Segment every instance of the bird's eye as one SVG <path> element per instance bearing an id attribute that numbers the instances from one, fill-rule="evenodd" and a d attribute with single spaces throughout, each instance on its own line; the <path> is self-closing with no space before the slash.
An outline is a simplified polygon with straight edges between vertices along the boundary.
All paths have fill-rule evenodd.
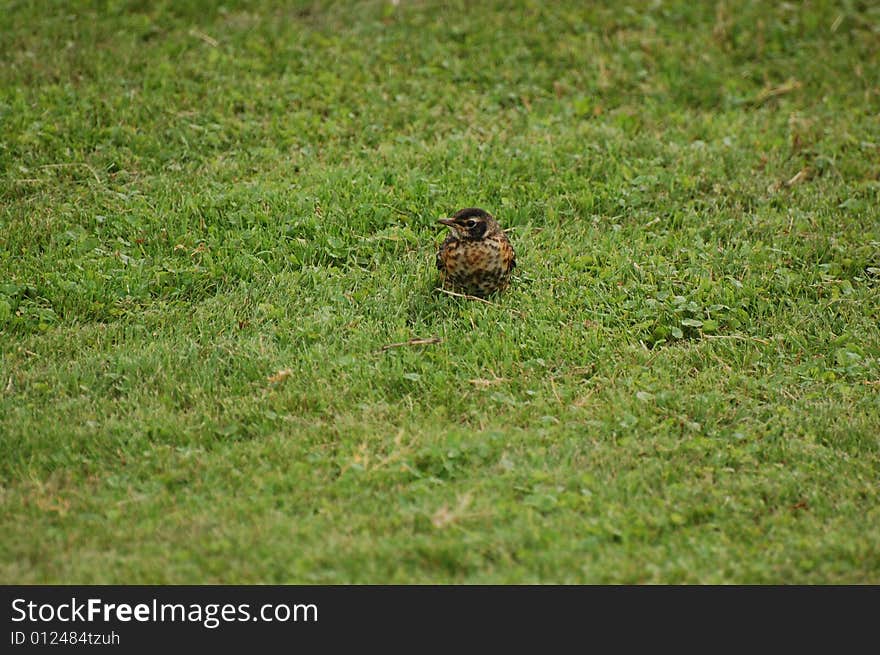
<path id="1" fill-rule="evenodd" d="M 470 219 L 466 221 L 467 226 L 470 228 L 474 227 L 476 225 L 476 221 L 474 219 Z"/>

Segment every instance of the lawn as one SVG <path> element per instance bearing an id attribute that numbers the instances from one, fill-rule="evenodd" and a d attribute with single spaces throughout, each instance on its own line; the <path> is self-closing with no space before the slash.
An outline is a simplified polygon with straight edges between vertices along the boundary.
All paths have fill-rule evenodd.
<path id="1" fill-rule="evenodd" d="M 871 2 L 289 2 L 7 2 L 0 18 L 0 577 L 3 583 L 880 583 L 880 6 Z M 434 255 L 445 230 L 436 220 L 466 206 L 485 207 L 507 228 L 519 261 L 510 289 L 484 303 L 438 292 Z"/>

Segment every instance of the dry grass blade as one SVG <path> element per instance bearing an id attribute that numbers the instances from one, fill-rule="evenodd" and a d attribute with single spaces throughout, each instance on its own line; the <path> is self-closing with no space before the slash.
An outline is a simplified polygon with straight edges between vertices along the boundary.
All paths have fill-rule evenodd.
<path id="1" fill-rule="evenodd" d="M 770 345 L 770 341 L 760 338 L 751 336 L 735 335 L 715 335 L 703 334 L 702 337 L 706 339 L 732 339 L 737 340 L 752 341 L 764 344 L 765 345 Z"/>
<path id="2" fill-rule="evenodd" d="M 437 337 L 430 337 L 428 338 L 414 338 L 404 342 L 400 342 L 384 345 L 381 349 L 382 352 L 395 348 L 413 346 L 437 344 L 442 343 L 443 340 Z"/>
<path id="3" fill-rule="evenodd" d="M 217 40 L 197 29 L 194 28 L 190 30 L 189 34 L 194 37 L 199 39 L 211 46 L 216 48 L 220 44 Z"/>
<path id="4" fill-rule="evenodd" d="M 435 290 L 448 295 L 476 301 L 495 307 L 506 309 L 517 315 L 522 317 L 523 313 L 513 309 L 504 307 L 480 297 L 456 292 L 438 287 Z"/>
<path id="5" fill-rule="evenodd" d="M 506 378 L 496 376 L 494 379 L 479 378 L 469 379 L 468 382 L 476 387 L 481 388 L 487 388 L 507 381 Z"/>
<path id="6" fill-rule="evenodd" d="M 766 88 L 759 92 L 752 102 L 755 105 L 760 105 L 773 98 L 788 94 L 801 88 L 802 84 L 798 81 L 794 79 L 790 79 L 777 87 Z"/>
<path id="7" fill-rule="evenodd" d="M 454 508 L 450 508 L 448 504 L 444 504 L 434 512 L 431 518 L 431 522 L 435 528 L 442 529 L 466 517 L 466 511 L 470 505 L 472 498 L 470 493 L 466 493 L 458 498 L 458 505 Z"/>
<path id="8" fill-rule="evenodd" d="M 812 176 L 812 170 L 808 167 L 802 169 L 790 178 L 786 180 L 778 181 L 773 182 L 768 188 L 768 193 L 775 193 L 782 189 L 787 189 L 807 180 Z"/>
<path id="9" fill-rule="evenodd" d="M 496 306 L 500 306 L 495 303 L 493 303 L 480 297 L 467 294 L 460 293 L 445 289 L 441 288 L 436 288 L 435 290 L 448 295 L 456 297 L 464 298 L 470 300 L 478 301 L 489 305 Z"/>
<path id="10" fill-rule="evenodd" d="M 292 374 L 292 369 L 281 369 L 272 375 L 268 376 L 267 381 L 271 384 L 278 384 L 284 381 L 289 378 Z"/>
<path id="11" fill-rule="evenodd" d="M 806 180 L 810 178 L 809 177 L 811 172 L 809 168 L 804 168 L 797 173 L 787 181 L 783 183 L 783 186 L 788 187 L 794 186 L 794 185 Z"/>

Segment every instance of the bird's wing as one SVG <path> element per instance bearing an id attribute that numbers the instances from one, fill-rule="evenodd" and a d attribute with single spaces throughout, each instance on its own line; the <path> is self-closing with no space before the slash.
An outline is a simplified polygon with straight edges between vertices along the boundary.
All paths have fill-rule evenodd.
<path id="1" fill-rule="evenodd" d="M 503 254 L 506 270 L 508 273 L 516 267 L 516 256 L 512 246 L 505 236 L 503 243 Z"/>
<path id="2" fill-rule="evenodd" d="M 449 245 L 457 241 L 457 240 L 454 236 L 450 234 L 444 240 L 438 250 L 436 257 L 436 266 L 438 270 L 443 271 L 446 269 L 445 263 L 443 258 L 443 254 L 446 250 Z"/>

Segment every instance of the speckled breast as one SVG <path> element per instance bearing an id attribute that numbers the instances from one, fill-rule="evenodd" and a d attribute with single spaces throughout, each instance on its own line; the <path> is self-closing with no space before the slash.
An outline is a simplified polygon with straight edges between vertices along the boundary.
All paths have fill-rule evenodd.
<path id="1" fill-rule="evenodd" d="M 473 241 L 451 240 L 445 244 L 441 255 L 445 268 L 443 281 L 445 286 L 454 288 L 470 294 L 483 296 L 505 289 L 509 283 L 513 253 L 508 241 L 503 237 Z"/>

